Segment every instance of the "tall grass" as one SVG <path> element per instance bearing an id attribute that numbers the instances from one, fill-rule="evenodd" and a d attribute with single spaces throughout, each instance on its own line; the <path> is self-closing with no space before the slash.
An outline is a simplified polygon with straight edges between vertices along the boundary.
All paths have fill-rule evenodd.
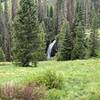
<path id="1" fill-rule="evenodd" d="M 25 86 L 17 87 L 19 86 L 14 86 L 10 84 L 7 84 L 1 87 L 0 90 L 0 100 L 46 100 L 47 95 L 46 94 L 46 88 L 41 85 L 34 82 Z"/>

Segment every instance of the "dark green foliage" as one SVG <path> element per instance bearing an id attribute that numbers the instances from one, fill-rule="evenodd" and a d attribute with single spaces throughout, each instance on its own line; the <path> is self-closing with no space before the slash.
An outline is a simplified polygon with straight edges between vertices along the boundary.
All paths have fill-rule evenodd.
<path id="1" fill-rule="evenodd" d="M 0 47 L 0 62 L 6 61 L 5 60 L 5 56 L 3 51 Z"/>
<path id="2" fill-rule="evenodd" d="M 18 12 L 16 19 L 14 23 L 14 44 L 15 42 L 14 47 L 14 57 L 16 61 L 16 62 L 21 64 L 21 66 L 29 66 L 30 61 L 31 62 L 34 62 L 35 67 L 37 65 L 36 63 L 38 60 L 38 53 L 40 40 L 39 39 L 39 28 L 36 13 L 36 7 L 34 1 L 35 0 L 21 0 L 20 3 L 20 10 Z"/>
<path id="3" fill-rule="evenodd" d="M 100 28 L 100 13 L 95 10 L 97 9 L 92 8 L 91 15 L 91 28 L 95 30 L 99 28 Z"/>
<path id="4" fill-rule="evenodd" d="M 0 48 L 2 45 L 2 34 L 0 32 Z"/>
<path id="5" fill-rule="evenodd" d="M 89 43 L 90 55 L 90 57 L 96 57 L 97 56 L 97 52 L 95 51 L 97 51 L 98 43 L 98 35 L 96 31 L 92 29 L 91 30 L 91 31 Z"/>
<path id="6" fill-rule="evenodd" d="M 1 26 L 1 20 L 0 22 L 0 48 L 2 45 L 2 36 L 1 29 L 2 31 Z M 2 8 L 1 4 L 1 0 L 0 1 L 0 16 L 1 14 Z M 1 18 L 0 17 L 0 19 L 1 19 Z"/>
<path id="7" fill-rule="evenodd" d="M 47 16 L 48 18 L 52 18 L 54 14 L 54 10 L 53 6 L 51 6 L 47 5 Z"/>
<path id="8" fill-rule="evenodd" d="M 98 42 L 99 36 L 98 38 L 99 34 L 98 33 L 99 23 L 100 25 L 99 20 L 100 20 L 98 15 L 100 14 L 97 14 L 95 10 L 92 11 L 92 16 L 91 27 L 91 31 L 89 44 L 90 52 L 90 57 L 96 57 L 97 56 L 97 52 L 96 52 L 98 48 Z"/>
<path id="9" fill-rule="evenodd" d="M 49 17 L 49 6 L 47 4 L 47 17 Z"/>
<path id="10" fill-rule="evenodd" d="M 53 15 L 53 8 L 54 7 L 50 6 L 50 16 L 52 19 Z"/>
<path id="11" fill-rule="evenodd" d="M 47 5 L 47 18 L 45 18 L 44 23 L 45 23 L 46 35 L 46 42 L 47 44 L 54 40 L 56 35 L 55 32 L 55 26 L 56 22 L 55 24 L 56 20 L 54 16 L 54 11 L 52 10 L 54 10 L 52 6 Z"/>
<path id="12" fill-rule="evenodd" d="M 40 33 L 39 31 L 40 41 L 40 50 L 39 51 L 40 55 L 39 58 L 40 56 L 39 60 L 41 61 L 46 60 L 46 39 L 45 26 L 43 22 L 42 22 L 39 27 Z"/>
<path id="13" fill-rule="evenodd" d="M 74 45 L 72 52 L 71 59 L 83 59 L 85 57 L 86 53 L 85 49 L 86 51 L 85 44 L 85 31 L 84 26 L 83 13 L 81 5 L 78 3 L 77 4 L 76 14 L 75 25 L 74 32 L 75 36 Z"/>
<path id="14" fill-rule="evenodd" d="M 1 20 L 0 22 L 0 48 L 2 45 L 2 36 L 1 29 L 2 31 L 1 26 Z M 0 1 L 0 16 L 1 14 L 2 8 L 1 4 L 1 0 Z M 0 19 L 1 19 L 1 18 L 0 17 Z"/>
<path id="15" fill-rule="evenodd" d="M 45 23 L 46 31 L 47 35 L 46 33 L 46 41 L 49 42 L 50 42 L 55 39 L 56 34 L 55 33 L 55 18 L 54 17 L 52 18 L 47 17 L 49 18 L 45 19 Z"/>
<path id="16" fill-rule="evenodd" d="M 61 89 L 63 87 L 64 83 L 64 79 L 62 74 L 59 74 L 53 71 L 49 70 L 48 69 L 45 73 L 44 71 L 44 74 L 40 76 L 36 79 L 39 83 L 44 85 L 49 89 L 53 89 L 53 88 L 57 89 Z"/>
<path id="17" fill-rule="evenodd" d="M 74 47 L 72 51 L 71 59 L 83 59 L 84 58 L 86 53 L 85 50 L 85 45 L 84 32 L 83 34 L 82 29 L 83 27 L 80 23 L 78 27 L 77 25 L 77 28 L 76 33 L 77 31 L 75 42 Z"/>
<path id="18" fill-rule="evenodd" d="M 99 11 L 97 15 L 98 19 L 97 17 L 97 23 L 99 29 L 100 27 L 100 13 Z"/>
<path id="19" fill-rule="evenodd" d="M 59 37 L 58 41 L 59 41 L 58 45 L 59 45 L 58 55 L 56 56 L 58 56 L 57 59 L 60 60 L 70 60 L 71 58 L 72 45 L 72 41 L 71 38 L 73 37 L 71 37 L 69 24 L 65 19 L 62 27 L 61 32 L 61 34 L 60 32 L 58 39 Z"/>

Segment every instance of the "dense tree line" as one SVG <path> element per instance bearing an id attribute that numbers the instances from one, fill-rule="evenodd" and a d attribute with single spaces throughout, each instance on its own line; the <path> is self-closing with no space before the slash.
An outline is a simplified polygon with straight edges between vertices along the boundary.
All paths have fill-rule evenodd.
<path id="1" fill-rule="evenodd" d="M 97 56 L 97 50 L 99 46 L 98 43 L 99 41 L 98 30 L 100 27 L 100 4 L 99 0 L 54 0 L 53 2 L 46 0 L 1 0 L 0 3 L 0 53 L 1 51 L 0 56 L 2 53 L 2 58 L 4 58 L 4 61 L 15 61 L 23 66 L 29 66 L 30 62 L 34 62 L 35 66 L 37 61 L 46 60 L 46 57 L 47 49 L 49 45 L 52 41 L 56 39 L 57 41 L 57 52 L 56 56 L 58 60 L 66 60 L 83 59 L 87 57 L 93 57 Z M 87 30 L 91 31 L 90 32 L 87 36 L 86 31 Z"/>

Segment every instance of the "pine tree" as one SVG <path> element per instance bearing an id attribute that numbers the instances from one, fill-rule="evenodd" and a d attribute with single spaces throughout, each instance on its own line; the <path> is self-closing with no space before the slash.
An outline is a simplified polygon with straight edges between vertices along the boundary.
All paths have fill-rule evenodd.
<path id="1" fill-rule="evenodd" d="M 97 51 L 96 53 L 98 45 L 98 41 L 97 38 L 98 40 L 98 35 L 96 30 L 91 29 L 91 31 L 89 43 L 90 55 L 90 57 L 96 57 L 97 55 Z"/>
<path id="2" fill-rule="evenodd" d="M 54 7 L 50 6 L 50 16 L 52 19 L 53 15 L 53 8 Z"/>
<path id="3" fill-rule="evenodd" d="M 46 36 L 47 44 L 50 43 L 52 43 L 50 42 L 54 40 L 56 35 L 55 32 L 55 17 L 51 18 L 52 17 L 49 17 L 45 19 L 45 23 L 46 31 Z M 49 14 L 50 16 L 50 11 Z"/>
<path id="4" fill-rule="evenodd" d="M 77 2 L 76 15 L 75 26 L 74 30 L 75 38 L 74 43 L 75 41 L 74 46 L 72 52 L 71 59 L 83 59 L 84 58 L 86 53 L 85 50 L 86 49 L 85 46 L 85 31 L 84 26 L 83 13 L 81 5 L 78 3 Z"/>
<path id="5" fill-rule="evenodd" d="M 55 24 L 56 21 L 53 10 L 53 7 L 48 5 L 47 8 L 47 18 L 45 18 L 44 23 L 45 23 L 46 33 L 46 38 L 47 42 L 46 40 L 48 46 L 49 44 L 50 42 L 51 44 L 51 40 L 52 42 L 55 38 L 55 34 L 56 36 L 55 31 L 55 26 L 56 22 Z"/>
<path id="6" fill-rule="evenodd" d="M 98 46 L 98 37 L 99 39 L 98 35 L 99 36 L 98 32 L 99 24 L 99 19 L 100 21 L 98 14 L 95 10 L 96 9 L 93 9 L 92 14 L 91 27 L 90 41 L 89 43 L 90 51 L 90 57 L 96 57 L 97 55 L 97 51 L 96 53 Z"/>
<path id="7" fill-rule="evenodd" d="M 39 52 L 40 50 L 39 54 L 40 52 L 40 56 L 39 60 L 41 61 L 46 60 L 46 38 L 45 27 L 44 22 L 42 22 L 39 27 L 40 32 L 39 33 L 40 41 L 40 45 Z"/>
<path id="8" fill-rule="evenodd" d="M 71 58 L 72 44 L 71 46 L 72 43 L 71 38 L 73 37 L 71 37 L 69 24 L 65 19 L 62 27 L 61 32 L 59 35 L 59 41 L 58 46 L 59 44 L 58 56 L 58 60 L 70 60 Z"/>
<path id="9" fill-rule="evenodd" d="M 0 62 L 6 61 L 5 60 L 5 56 L 3 51 L 1 47 L 0 50 Z"/>
<path id="10" fill-rule="evenodd" d="M 47 16 L 48 18 L 50 13 L 49 12 L 49 6 L 47 4 Z"/>
<path id="11" fill-rule="evenodd" d="M 0 48 L 2 45 L 2 37 L 1 30 L 1 26 L 0 28 Z M 1 0 L 0 1 L 0 17 L 1 15 L 2 8 L 1 4 Z M 1 25 L 1 21 L 0 22 L 0 27 Z M 0 19 L 1 20 L 1 16 Z"/>
<path id="12" fill-rule="evenodd" d="M 14 23 L 14 32 L 15 30 L 14 39 L 14 57 L 16 61 L 17 65 L 19 63 L 20 65 L 24 67 L 29 66 L 30 61 L 31 62 L 34 62 L 34 66 L 37 66 L 38 57 L 39 43 L 40 43 L 39 36 L 39 28 L 36 13 L 36 7 L 34 1 L 35 0 L 21 0 L 20 3 L 20 8 L 17 15 L 16 19 Z"/>

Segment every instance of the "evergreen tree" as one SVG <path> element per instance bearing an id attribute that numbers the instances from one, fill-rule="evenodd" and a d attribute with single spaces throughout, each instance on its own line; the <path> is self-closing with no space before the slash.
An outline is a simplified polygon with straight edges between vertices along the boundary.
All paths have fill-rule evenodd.
<path id="1" fill-rule="evenodd" d="M 53 15 L 53 8 L 54 7 L 50 6 L 50 16 L 52 19 Z"/>
<path id="2" fill-rule="evenodd" d="M 47 4 L 47 17 L 49 17 L 49 6 Z"/>
<path id="3" fill-rule="evenodd" d="M 53 7 L 51 6 L 47 6 L 47 19 L 46 17 L 44 21 L 46 30 L 46 35 L 47 45 L 52 41 L 55 39 L 55 21 L 56 21 L 54 16 L 53 15 Z"/>
<path id="4" fill-rule="evenodd" d="M 1 26 L 0 28 L 0 48 L 2 45 L 2 37 L 1 30 Z M 0 1 L 0 17 L 1 15 L 2 8 L 1 4 L 1 0 Z M 0 27 L 1 25 L 1 21 L 0 22 Z M 1 19 L 1 16 L 0 18 Z"/>
<path id="5" fill-rule="evenodd" d="M 91 27 L 90 42 L 89 43 L 90 53 L 90 57 L 96 57 L 97 55 L 97 51 L 96 53 L 98 46 L 98 33 L 99 23 L 99 19 L 100 21 L 98 14 L 95 10 L 95 8 L 92 12 L 92 16 Z"/>
<path id="6" fill-rule="evenodd" d="M 39 54 L 40 52 L 40 56 L 39 60 L 41 61 L 46 60 L 46 38 L 45 27 L 44 22 L 42 22 L 39 27 L 40 33 L 39 31 L 40 43 L 40 49 L 39 47 L 40 51 Z"/>
<path id="7" fill-rule="evenodd" d="M 5 56 L 3 51 L 1 47 L 0 50 L 0 62 L 6 61 L 5 60 Z"/>
<path id="8" fill-rule="evenodd" d="M 55 18 L 53 17 L 54 18 L 47 17 L 49 18 L 45 19 L 45 23 L 46 31 L 46 37 L 47 43 L 49 43 L 53 40 L 54 40 L 56 35 L 55 32 Z"/>
<path id="9" fill-rule="evenodd" d="M 96 57 L 97 55 L 97 51 L 96 53 L 98 45 L 98 41 L 97 38 L 98 40 L 98 35 L 96 30 L 91 29 L 91 31 L 89 43 L 90 56 L 91 57 Z"/>
<path id="10" fill-rule="evenodd" d="M 16 19 L 14 23 L 14 32 L 15 30 L 14 39 L 15 46 L 14 49 L 14 57 L 17 63 L 22 64 L 20 65 L 24 67 L 29 66 L 29 63 L 33 61 L 34 62 L 34 66 L 37 66 L 38 57 L 39 43 L 40 43 L 39 36 L 39 28 L 36 13 L 36 7 L 34 1 L 35 0 L 21 0 L 20 3 L 20 8 L 17 15 Z"/>
<path id="11" fill-rule="evenodd" d="M 59 44 L 58 56 L 58 60 L 70 60 L 71 58 L 72 44 L 71 46 L 72 43 L 71 38 L 73 37 L 71 37 L 69 24 L 65 19 L 62 27 L 61 32 L 59 35 L 59 41 L 58 46 Z"/>
<path id="12" fill-rule="evenodd" d="M 86 51 L 85 44 L 85 31 L 84 26 L 83 13 L 81 5 L 78 3 L 77 2 L 76 16 L 75 25 L 74 32 L 75 36 L 74 45 L 72 52 L 71 59 L 83 59 L 85 56 L 86 52 L 85 49 Z"/>

